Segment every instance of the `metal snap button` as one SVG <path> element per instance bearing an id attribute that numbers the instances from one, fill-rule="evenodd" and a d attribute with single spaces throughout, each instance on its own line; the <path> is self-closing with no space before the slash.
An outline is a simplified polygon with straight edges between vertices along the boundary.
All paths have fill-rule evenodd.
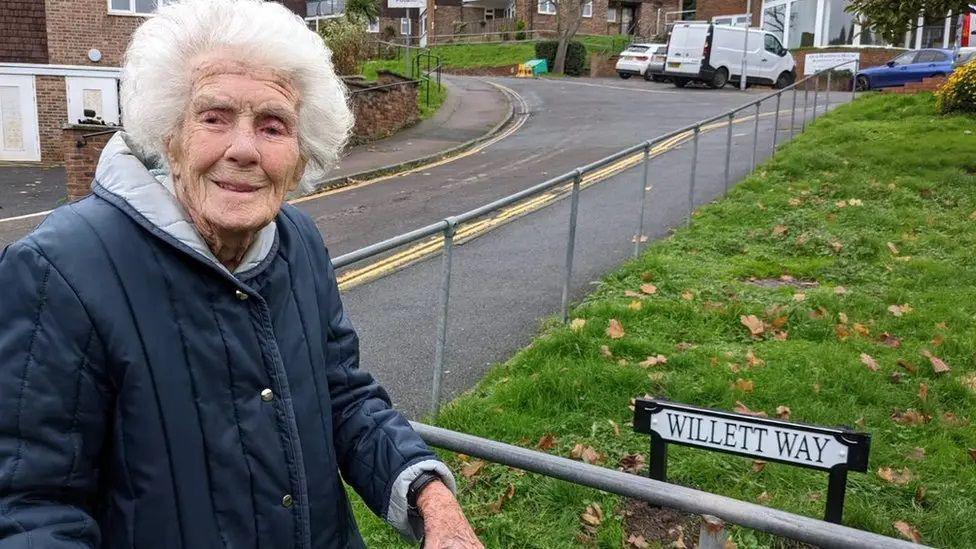
<path id="1" fill-rule="evenodd" d="M 266 402 L 270 402 L 274 399 L 274 395 L 273 391 L 269 388 L 264 388 L 260 393 L 261 399 Z"/>

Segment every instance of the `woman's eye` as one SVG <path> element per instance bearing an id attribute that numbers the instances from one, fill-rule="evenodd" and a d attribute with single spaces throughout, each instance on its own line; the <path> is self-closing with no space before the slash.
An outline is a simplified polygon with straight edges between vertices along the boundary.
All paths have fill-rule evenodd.
<path id="1" fill-rule="evenodd" d="M 269 124 L 264 127 L 264 131 L 268 134 L 278 136 L 276 135 L 281 135 L 285 133 L 284 127 L 280 124 Z"/>
<path id="2" fill-rule="evenodd" d="M 221 122 L 221 118 L 218 114 L 214 113 L 208 113 L 203 116 L 203 122 L 207 124 L 216 124 Z"/>

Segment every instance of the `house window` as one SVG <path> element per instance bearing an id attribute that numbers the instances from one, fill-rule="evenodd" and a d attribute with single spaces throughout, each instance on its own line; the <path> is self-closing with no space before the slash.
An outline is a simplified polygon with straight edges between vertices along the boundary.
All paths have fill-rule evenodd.
<path id="1" fill-rule="evenodd" d="M 823 25 L 819 44 L 823 46 L 834 45 L 852 45 L 854 41 L 856 20 L 854 14 L 844 10 L 849 0 L 824 0 Z"/>
<path id="2" fill-rule="evenodd" d="M 379 33 L 379 20 L 378 18 L 374 20 L 367 22 L 367 33 Z"/>
<path id="3" fill-rule="evenodd" d="M 150 15 L 156 12 L 157 6 L 162 6 L 174 0 L 108 0 L 108 9 L 109 13 L 121 14 L 144 15 Z"/>
<path id="4" fill-rule="evenodd" d="M 556 5 L 554 1 L 550 0 L 538 0 L 538 13 L 543 14 L 556 14 Z"/>
<path id="5" fill-rule="evenodd" d="M 400 35 L 411 35 L 411 20 L 408 18 L 400 18 Z"/>
<path id="6" fill-rule="evenodd" d="M 615 23 L 618 21 L 617 12 L 617 7 L 613 6 L 608 8 L 607 17 L 607 21 L 610 23 Z"/>
<path id="7" fill-rule="evenodd" d="M 593 0 L 586 0 L 582 5 L 582 17 L 590 18 L 593 14 Z"/>

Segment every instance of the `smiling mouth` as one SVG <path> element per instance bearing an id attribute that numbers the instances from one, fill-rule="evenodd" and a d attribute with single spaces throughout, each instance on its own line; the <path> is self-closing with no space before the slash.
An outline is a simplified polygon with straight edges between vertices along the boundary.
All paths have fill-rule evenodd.
<path id="1" fill-rule="evenodd" d="M 233 192 L 242 193 L 252 193 L 258 191 L 260 187 L 239 183 L 220 181 L 213 182 L 220 188 Z"/>

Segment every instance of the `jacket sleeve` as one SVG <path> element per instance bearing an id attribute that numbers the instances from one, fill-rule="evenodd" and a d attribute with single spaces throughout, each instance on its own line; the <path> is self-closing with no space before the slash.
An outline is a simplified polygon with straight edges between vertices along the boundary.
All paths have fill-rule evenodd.
<path id="1" fill-rule="evenodd" d="M 94 370 L 100 346 L 82 303 L 58 270 L 35 248 L 20 241 L 0 252 L 0 389 L 0 549 L 33 547 L 57 549 L 100 546 L 100 530 L 92 516 L 91 503 L 97 488 L 95 469 L 106 426 L 107 393 Z"/>
<path id="2" fill-rule="evenodd" d="M 454 478 L 448 468 L 432 453 L 403 416 L 392 408 L 388 393 L 366 372 L 359 369 L 359 339 L 343 309 L 333 266 L 323 245 L 325 293 L 321 304 L 327 329 L 326 340 L 329 385 L 331 397 L 335 448 L 343 478 L 357 491 L 374 513 L 382 517 L 408 539 L 419 540 L 423 533 L 423 522 L 407 514 L 407 491 L 410 484 L 425 471 L 437 474 L 452 491 L 456 490 Z"/>

